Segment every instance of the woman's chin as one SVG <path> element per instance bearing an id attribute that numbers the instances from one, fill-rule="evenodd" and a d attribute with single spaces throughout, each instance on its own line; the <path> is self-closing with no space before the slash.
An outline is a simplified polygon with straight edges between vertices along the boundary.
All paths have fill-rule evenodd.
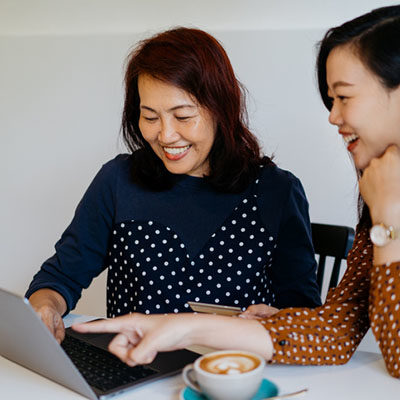
<path id="1" fill-rule="evenodd" d="M 372 159 L 366 159 L 365 157 L 363 158 L 356 155 L 352 155 L 353 162 L 357 170 L 362 171 L 366 168 L 367 168 L 371 160 Z"/>
<path id="2" fill-rule="evenodd" d="M 164 163 L 164 164 L 166 168 L 171 174 L 182 175 L 188 174 L 189 171 L 188 168 L 185 168 L 181 166 L 176 165 L 172 165 L 169 163 Z"/>

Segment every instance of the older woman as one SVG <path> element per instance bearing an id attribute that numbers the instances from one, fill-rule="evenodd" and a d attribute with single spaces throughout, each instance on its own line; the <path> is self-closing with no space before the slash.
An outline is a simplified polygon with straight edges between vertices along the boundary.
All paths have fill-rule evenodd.
<path id="1" fill-rule="evenodd" d="M 264 303 L 272 307 L 269 311 L 288 306 L 318 306 L 320 302 L 315 275 L 315 262 L 311 240 L 307 201 L 299 180 L 290 173 L 277 168 L 269 158 L 262 155 L 256 139 L 246 126 L 245 119 L 246 111 L 242 91 L 225 51 L 216 39 L 201 30 L 178 28 L 158 34 L 140 43 L 129 57 L 125 79 L 126 95 L 122 124 L 123 136 L 131 154 L 120 155 L 103 166 L 79 204 L 72 222 L 56 245 L 56 254 L 45 262 L 31 284 L 26 296 L 58 339 L 62 339 L 64 330 L 61 316 L 74 308 L 82 290 L 104 269 L 108 268 L 107 295 L 107 316 L 113 317 L 133 312 L 150 313 L 175 313 L 188 311 L 188 301 L 216 303 L 246 308 L 251 304 Z"/>

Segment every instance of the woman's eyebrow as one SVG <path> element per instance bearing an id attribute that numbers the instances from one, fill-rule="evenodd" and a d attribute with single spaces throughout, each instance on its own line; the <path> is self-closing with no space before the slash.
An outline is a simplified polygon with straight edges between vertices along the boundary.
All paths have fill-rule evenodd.
<path id="1" fill-rule="evenodd" d="M 343 81 L 338 81 L 336 82 L 332 85 L 333 90 L 334 89 L 335 89 L 339 86 L 347 87 L 351 86 L 355 86 L 353 84 Z"/>
<path id="2" fill-rule="evenodd" d="M 192 109 L 197 107 L 195 105 L 187 104 L 182 104 L 180 105 L 174 106 L 167 110 L 169 112 L 175 111 L 179 109 L 186 108 L 188 108 Z M 150 111 L 155 113 L 156 111 L 150 107 L 145 105 L 141 105 L 140 108 L 143 109 Z"/>
<path id="3" fill-rule="evenodd" d="M 196 106 L 191 104 L 181 104 L 183 105 L 178 105 L 173 107 L 168 110 L 170 113 L 170 111 L 174 111 L 178 109 L 187 108 L 196 108 Z"/>
<path id="4" fill-rule="evenodd" d="M 144 109 L 155 113 L 156 111 L 150 107 L 144 105 L 140 105 L 140 109 Z"/>

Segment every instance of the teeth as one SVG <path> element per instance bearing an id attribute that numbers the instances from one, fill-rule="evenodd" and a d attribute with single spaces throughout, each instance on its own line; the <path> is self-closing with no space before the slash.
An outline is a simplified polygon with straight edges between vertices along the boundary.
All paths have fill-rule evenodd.
<path id="1" fill-rule="evenodd" d="M 347 144 L 359 138 L 358 137 L 358 136 L 354 134 L 350 135 L 347 135 L 343 136 L 344 142 Z"/>
<path id="2" fill-rule="evenodd" d="M 185 152 L 188 148 L 189 150 L 190 145 L 186 145 L 188 146 L 180 147 L 163 147 L 163 148 L 166 153 L 174 155 L 179 154 Z"/>

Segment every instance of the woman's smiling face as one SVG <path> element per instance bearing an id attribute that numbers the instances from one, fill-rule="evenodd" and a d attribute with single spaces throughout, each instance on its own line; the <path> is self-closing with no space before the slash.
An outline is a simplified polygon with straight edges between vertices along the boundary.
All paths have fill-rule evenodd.
<path id="1" fill-rule="evenodd" d="M 148 142 L 157 156 L 161 159 L 168 171 L 175 174 L 185 174 L 198 177 L 202 177 L 208 174 L 209 170 L 208 156 L 214 142 L 216 130 L 216 124 L 212 115 L 208 110 L 198 104 L 194 98 L 184 90 L 146 74 L 138 76 L 138 88 L 140 99 L 140 110 L 139 127 L 144 139 Z"/>
<path id="2" fill-rule="evenodd" d="M 382 84 L 378 77 L 367 68 L 356 54 L 352 45 L 345 45 L 334 48 L 329 55 L 326 63 L 328 94 L 333 100 L 333 104 L 329 118 L 330 123 L 337 126 L 353 158 L 356 168 L 362 170 L 366 168 L 372 159 L 381 156 L 390 144 L 396 144 L 400 147 L 400 87 L 390 90 Z"/>

